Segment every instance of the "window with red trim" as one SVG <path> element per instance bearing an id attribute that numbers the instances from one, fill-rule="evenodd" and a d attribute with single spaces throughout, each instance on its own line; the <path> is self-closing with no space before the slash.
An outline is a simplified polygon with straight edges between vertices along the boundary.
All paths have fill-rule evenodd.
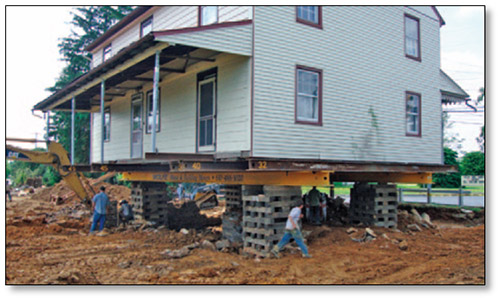
<path id="1" fill-rule="evenodd" d="M 421 59 L 421 49 L 420 32 L 420 28 L 419 19 L 415 17 L 405 14 L 405 55 L 410 58 L 420 61 Z"/>
<path id="2" fill-rule="evenodd" d="M 153 27 L 153 16 L 150 17 L 141 23 L 141 28 L 140 37 L 142 37 L 146 35 L 150 32 L 152 31 Z"/>
<path id="3" fill-rule="evenodd" d="M 322 125 L 322 71 L 317 69 L 301 66 L 296 66 L 296 82 L 295 109 L 296 113 L 295 118 L 296 123 L 301 123 L 315 125 Z"/>
<path id="4" fill-rule="evenodd" d="M 296 9 L 296 21 L 300 23 L 301 23 L 315 27 L 322 28 L 322 14 L 321 7 L 319 6 L 297 6 Z"/>

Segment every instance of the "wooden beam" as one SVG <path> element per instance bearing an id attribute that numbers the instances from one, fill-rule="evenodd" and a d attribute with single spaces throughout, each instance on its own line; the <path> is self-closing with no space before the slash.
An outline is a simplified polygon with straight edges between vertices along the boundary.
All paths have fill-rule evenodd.
<path id="1" fill-rule="evenodd" d="M 164 68 L 160 68 L 160 71 L 165 72 L 183 73 L 185 73 L 185 69 L 180 69 Z"/>
<path id="2" fill-rule="evenodd" d="M 209 58 L 194 57 L 190 56 L 182 55 L 176 55 L 162 54 L 161 57 L 166 58 L 173 58 L 184 59 L 201 61 L 214 62 L 215 62 L 215 59 Z"/>
<path id="3" fill-rule="evenodd" d="M 133 77 L 135 78 L 131 78 L 127 80 L 136 81 L 152 82 L 153 82 L 153 79 L 151 78 L 147 78 Z"/>

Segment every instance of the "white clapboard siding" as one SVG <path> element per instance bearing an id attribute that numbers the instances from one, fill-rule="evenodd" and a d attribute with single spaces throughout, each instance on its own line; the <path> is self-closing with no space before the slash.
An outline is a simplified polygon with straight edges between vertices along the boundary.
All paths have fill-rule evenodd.
<path id="1" fill-rule="evenodd" d="M 230 27 L 217 28 L 199 31 L 182 33 L 158 37 L 157 40 L 171 43 L 180 44 L 222 52 L 243 55 L 250 56 L 252 52 L 252 24 L 247 24 L 245 25 L 238 25 Z"/>
<path id="2" fill-rule="evenodd" d="M 216 62 L 202 62 L 189 67 L 185 74 L 174 74 L 164 77 L 160 86 L 161 104 L 160 102 L 161 118 L 160 132 L 157 133 L 157 147 L 159 152 L 194 153 L 196 149 L 196 116 L 197 74 L 213 67 L 218 67 L 217 88 L 217 152 L 250 151 L 250 61 L 248 57 L 225 54 L 216 56 Z M 130 159 L 130 100 L 133 93 L 129 92 L 126 96 L 111 104 L 111 141 L 105 143 L 105 160 Z M 100 159 L 100 113 L 93 113 L 92 143 L 92 161 L 97 163 Z M 152 151 L 151 134 L 146 134 L 144 127 L 143 148 L 144 153 Z M 144 95 L 153 87 L 149 84 L 144 86 L 142 91 Z M 144 100 L 144 114 L 145 116 L 146 100 Z"/>
<path id="3" fill-rule="evenodd" d="M 104 42 L 92 52 L 93 56 L 92 67 L 96 67 L 102 63 L 102 55 L 103 47 L 112 43 L 112 55 L 114 55 L 127 46 L 136 41 L 140 38 L 140 23 L 153 15 L 153 31 L 159 31 L 184 28 L 198 27 L 198 6 L 160 6 L 152 9 L 152 13 L 148 12 L 124 28 Z M 252 6 L 221 6 L 219 9 L 219 22 L 230 22 L 251 19 Z"/>
<path id="4" fill-rule="evenodd" d="M 104 160 L 106 161 L 126 158 L 130 158 L 130 97 L 121 97 L 115 101 L 110 105 L 111 119 L 111 124 L 110 141 L 104 143 Z M 100 162 L 101 154 L 101 114 L 98 112 L 92 114 L 92 127 L 91 158 L 92 162 Z"/>
<path id="5" fill-rule="evenodd" d="M 295 8 L 283 6 L 257 6 L 255 10 L 255 73 L 253 143 L 253 155 L 259 157 L 298 158 L 315 158 L 341 160 L 355 160 L 424 163 L 441 163 L 441 108 L 439 87 L 439 24 L 435 15 L 426 16 L 420 10 L 395 6 L 371 7 L 326 6 L 322 8 L 323 30 L 296 22 Z M 302 65 L 323 70 L 323 126 L 295 124 L 295 65 Z M 404 12 L 420 18 L 422 45 L 422 63 L 404 57 Z M 406 137 L 405 102 L 405 91 L 422 93 L 422 137 Z"/>

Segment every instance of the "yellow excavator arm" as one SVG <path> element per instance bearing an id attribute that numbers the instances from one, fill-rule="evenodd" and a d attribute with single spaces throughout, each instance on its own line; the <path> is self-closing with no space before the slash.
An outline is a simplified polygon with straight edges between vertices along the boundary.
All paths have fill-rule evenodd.
<path id="1" fill-rule="evenodd" d="M 80 199 L 86 203 L 88 202 L 93 195 L 89 195 L 87 191 L 84 187 L 80 179 L 79 174 L 75 171 L 64 171 L 62 166 L 70 166 L 71 164 L 68 155 L 68 153 L 61 144 L 51 141 L 47 141 L 47 152 L 28 150 L 17 147 L 7 144 L 6 147 L 6 158 L 10 160 L 15 160 L 41 164 L 48 164 L 55 168 L 64 180 Z M 34 140 L 15 139 L 7 138 L 6 141 L 29 142 L 34 142 Z"/>

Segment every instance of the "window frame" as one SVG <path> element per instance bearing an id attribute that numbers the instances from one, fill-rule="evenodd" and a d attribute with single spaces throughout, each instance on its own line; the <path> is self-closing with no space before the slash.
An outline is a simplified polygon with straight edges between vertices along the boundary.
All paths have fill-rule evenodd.
<path id="1" fill-rule="evenodd" d="M 146 19 L 142 23 L 141 21 L 140 30 L 140 38 L 141 38 L 148 34 L 149 32 L 148 33 L 144 34 L 144 28 L 150 24 L 151 24 L 151 30 L 150 32 L 153 31 L 153 15 L 152 15 Z"/>
<path id="2" fill-rule="evenodd" d="M 104 131 L 105 129 L 104 136 L 104 142 L 110 142 L 111 138 L 111 109 L 109 106 L 104 108 Z M 106 115 L 109 115 L 109 122 L 106 122 Z M 107 132 L 107 136 L 106 134 Z"/>
<path id="3" fill-rule="evenodd" d="M 323 95 L 322 91 L 323 83 L 323 70 L 311 67 L 300 65 L 296 65 L 295 70 L 295 123 L 298 124 L 321 126 L 323 125 L 322 120 L 322 102 Z M 298 114 L 298 93 L 299 81 L 298 83 L 299 78 L 298 74 L 299 70 L 317 73 L 318 75 L 318 121 L 303 120 L 299 119 Z"/>
<path id="4" fill-rule="evenodd" d="M 320 6 L 316 6 L 318 9 L 318 23 L 315 23 L 311 21 L 304 19 L 303 19 L 299 17 L 299 7 L 302 7 L 300 6 L 296 6 L 296 22 L 311 26 L 316 28 L 323 29 L 322 24 L 322 7 Z"/>
<path id="5" fill-rule="evenodd" d="M 112 45 L 111 43 L 107 45 L 108 46 L 103 47 L 103 62 L 104 62 L 109 59 L 110 59 L 112 55 L 111 56 L 112 49 Z M 106 54 L 109 54 L 109 57 L 106 57 Z"/>
<path id="6" fill-rule="evenodd" d="M 421 62 L 422 58 L 421 45 L 421 34 L 420 19 L 416 17 L 406 13 L 404 15 L 404 52 L 406 57 L 412 59 L 416 61 Z M 417 39 L 418 45 L 418 56 L 414 56 L 407 53 L 406 43 L 407 37 L 407 33 L 406 20 L 407 18 L 413 20 L 417 22 L 418 36 L 418 41 Z"/>
<path id="7" fill-rule="evenodd" d="M 149 90 L 146 94 L 145 101 L 146 108 L 144 111 L 146 124 L 145 122 L 145 134 L 151 134 L 152 132 L 153 131 L 149 129 L 149 105 L 151 101 L 151 110 L 153 109 L 152 105 L 153 99 L 153 90 Z M 158 123 L 156 129 L 157 133 L 161 131 L 161 90 L 162 89 L 158 88 L 158 106 L 157 110 L 158 118 Z"/>
<path id="8" fill-rule="evenodd" d="M 203 6 L 198 6 L 198 25 L 199 27 L 212 25 L 214 24 L 218 24 L 219 22 L 219 6 L 207 5 Z M 216 9 L 216 21 L 212 23 L 206 24 L 202 24 L 203 18 L 203 8 L 205 8 L 206 7 L 215 7 Z"/>
<path id="9" fill-rule="evenodd" d="M 419 93 L 414 92 L 410 91 L 406 91 L 405 94 L 405 102 L 404 100 L 405 108 L 405 128 L 406 136 L 417 137 L 421 137 L 422 135 L 422 95 Z M 407 108 L 408 96 L 417 96 L 418 98 L 418 113 L 417 117 L 418 123 L 418 132 L 409 132 L 408 129 L 408 121 L 407 121 L 409 113 Z M 414 113 L 410 113 L 411 115 L 415 115 Z"/>

